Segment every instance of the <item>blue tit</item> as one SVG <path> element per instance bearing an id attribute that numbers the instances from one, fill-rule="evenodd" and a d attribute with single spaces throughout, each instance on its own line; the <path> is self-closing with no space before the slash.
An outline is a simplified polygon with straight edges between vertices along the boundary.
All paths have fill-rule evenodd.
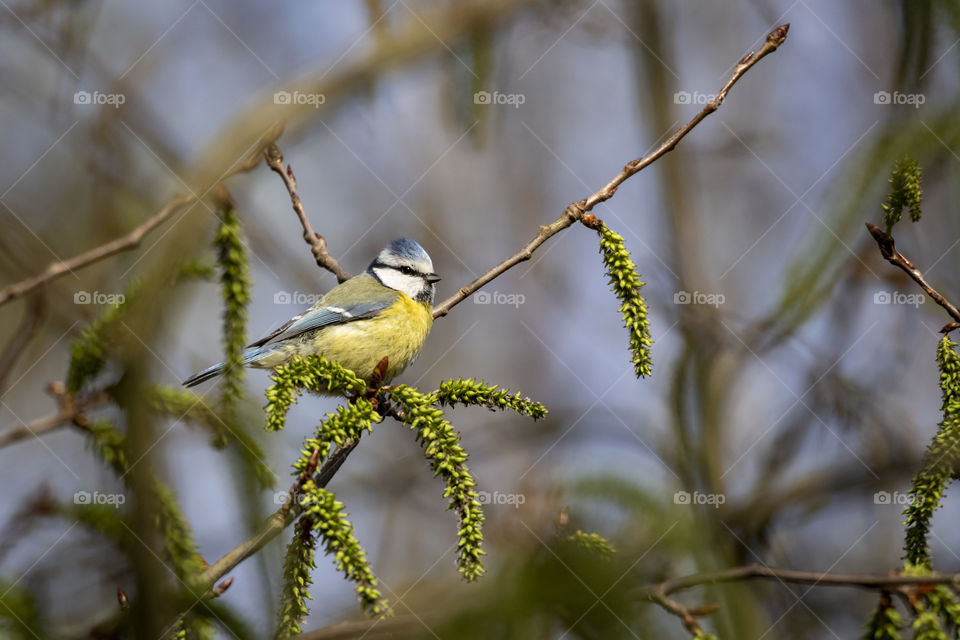
<path id="1" fill-rule="evenodd" d="M 393 241 L 379 253 L 364 273 L 351 278 L 332 289 L 307 311 L 291 319 L 275 331 L 251 344 L 243 354 L 244 364 L 259 368 L 273 368 L 288 362 L 294 356 L 320 355 L 343 366 L 369 382 L 377 365 L 386 355 L 389 364 L 382 381 L 388 382 L 406 368 L 417 356 L 432 325 L 432 308 L 435 292 L 435 283 L 441 279 L 434 271 L 430 257 L 418 243 L 405 237 Z M 183 384 L 190 387 L 222 374 L 225 363 L 218 363 L 187 379 Z"/>

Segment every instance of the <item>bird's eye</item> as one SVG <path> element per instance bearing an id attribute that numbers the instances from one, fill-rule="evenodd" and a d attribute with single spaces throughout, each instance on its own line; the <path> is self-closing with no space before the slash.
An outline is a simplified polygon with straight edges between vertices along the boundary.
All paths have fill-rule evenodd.
<path id="1" fill-rule="evenodd" d="M 401 273 L 408 275 L 413 275 L 416 273 L 415 272 L 411 267 L 407 266 L 401 266 L 400 269 Z"/>

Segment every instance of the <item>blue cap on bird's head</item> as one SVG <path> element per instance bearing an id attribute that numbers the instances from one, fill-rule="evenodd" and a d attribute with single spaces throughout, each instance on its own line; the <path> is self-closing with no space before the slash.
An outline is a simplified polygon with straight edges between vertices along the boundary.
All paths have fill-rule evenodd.
<path id="1" fill-rule="evenodd" d="M 442 279 L 433 270 L 432 260 L 422 246 L 415 241 L 408 238 L 398 238 L 389 243 L 377 256 L 366 271 L 385 286 L 405 293 L 416 300 L 432 302 L 434 294 L 434 283 Z"/>

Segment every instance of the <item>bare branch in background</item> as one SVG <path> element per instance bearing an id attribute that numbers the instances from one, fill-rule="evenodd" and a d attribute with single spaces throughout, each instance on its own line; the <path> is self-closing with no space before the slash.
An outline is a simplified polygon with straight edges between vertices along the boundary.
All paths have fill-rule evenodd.
<path id="1" fill-rule="evenodd" d="M 327 251 L 325 238 L 314 230 L 304 210 L 302 202 L 297 192 L 297 182 L 290 165 L 284 166 L 284 158 L 276 144 L 271 144 L 264 150 L 263 155 L 268 166 L 281 177 L 289 194 L 293 208 L 303 228 L 303 238 L 309 246 L 318 266 L 327 270 L 334 274 L 339 282 L 343 282 L 352 276 L 341 267 L 335 258 Z"/>
<path id="2" fill-rule="evenodd" d="M 182 208 L 199 201 L 213 189 L 209 189 L 201 195 L 179 195 L 172 198 L 159 211 L 125 235 L 97 247 L 65 261 L 52 262 L 39 274 L 0 290 L 0 306 L 27 293 L 48 282 L 117 254 L 138 247 L 144 237 Z M 249 171 L 259 164 L 262 145 L 241 162 L 222 175 L 217 184 L 238 173 Z M 275 127 L 273 131 L 264 137 L 263 144 L 269 144 L 280 131 Z"/>
<path id="3" fill-rule="evenodd" d="M 657 603 L 667 611 L 681 618 L 686 629 L 693 634 L 702 631 L 695 618 L 713 612 L 717 606 L 708 604 L 697 607 L 689 607 L 669 598 L 670 594 L 698 586 L 758 579 L 774 580 L 782 583 L 803 584 L 822 587 L 827 586 L 858 588 L 899 593 L 909 598 L 922 588 L 937 585 L 960 586 L 960 573 L 948 574 L 933 573 L 926 575 L 887 575 L 826 573 L 777 568 L 758 564 L 752 564 L 718 571 L 701 573 L 672 579 L 639 589 L 639 596 Z"/>
<path id="4" fill-rule="evenodd" d="M 83 428 L 89 423 L 85 411 L 106 405 L 110 400 L 107 394 L 102 392 L 94 392 L 79 398 L 68 395 L 62 382 L 54 382 L 49 385 L 48 390 L 57 400 L 59 407 L 57 412 L 49 416 L 24 424 L 17 428 L 11 429 L 0 435 L 0 448 L 14 443 L 31 436 L 37 436 L 70 424 Z"/>
<path id="5" fill-rule="evenodd" d="M 675 148 L 678 143 L 704 119 L 720 107 L 735 83 L 763 58 L 772 53 L 785 41 L 790 24 L 784 24 L 771 31 L 762 47 L 758 51 L 747 54 L 736 66 L 731 76 L 711 101 L 687 123 L 650 154 L 627 163 L 619 173 L 602 188 L 585 199 L 568 206 L 560 217 L 552 223 L 541 227 L 537 235 L 520 251 L 492 268 L 434 308 L 434 318 L 443 317 L 454 307 L 483 286 L 518 264 L 530 259 L 534 251 L 549 238 L 579 221 L 589 227 L 596 222 L 584 216 L 597 205 L 611 198 L 621 184 Z"/>

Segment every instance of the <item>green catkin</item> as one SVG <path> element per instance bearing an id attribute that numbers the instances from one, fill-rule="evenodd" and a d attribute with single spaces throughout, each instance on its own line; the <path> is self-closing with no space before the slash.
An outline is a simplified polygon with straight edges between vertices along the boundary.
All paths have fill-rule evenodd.
<path id="1" fill-rule="evenodd" d="M 600 249 L 611 289 L 621 303 L 620 309 L 625 327 L 629 333 L 629 344 L 632 355 L 632 359 L 637 377 L 646 377 L 652 375 L 652 364 L 651 348 L 653 343 L 646 303 L 640 292 L 644 284 L 637 273 L 636 267 L 624 243 L 622 236 L 611 230 L 599 220 L 597 230 L 600 237 Z"/>
<path id="2" fill-rule="evenodd" d="M 311 599 L 308 589 L 312 584 L 311 571 L 316 567 L 315 558 L 316 539 L 312 535 L 309 518 L 302 518 L 297 522 L 293 538 L 287 549 L 283 567 L 284 576 L 278 612 L 278 625 L 274 636 L 275 640 L 282 640 L 302 633 L 302 623 L 309 611 L 305 600 Z"/>
<path id="3" fill-rule="evenodd" d="M 356 592 L 364 610 L 375 616 L 385 615 L 388 611 L 386 603 L 377 588 L 377 580 L 371 570 L 364 551 L 353 534 L 353 526 L 347 519 L 343 503 L 336 500 L 333 493 L 323 488 L 317 487 L 311 479 L 302 484 L 300 505 L 304 511 L 304 517 L 309 519 L 313 531 L 318 535 L 326 554 L 333 558 L 337 569 L 349 580 L 354 583 Z"/>
<path id="4" fill-rule="evenodd" d="M 482 527 L 484 518 L 475 488 L 476 484 L 466 464 L 467 454 L 459 444 L 460 436 L 445 418 L 443 411 L 435 406 L 438 398 L 433 394 L 424 394 L 410 387 L 400 385 L 392 391 L 391 398 L 402 405 L 404 422 L 416 431 L 418 441 L 425 447 L 425 455 L 429 461 L 435 476 L 440 476 L 446 484 L 444 496 L 449 499 L 448 509 L 456 511 L 460 520 L 458 532 L 458 564 L 461 575 L 469 582 L 478 578 L 483 574 L 482 556 L 486 554 L 482 549 Z"/>
<path id="5" fill-rule="evenodd" d="M 278 431 L 283 429 L 290 406 L 295 403 L 298 396 L 305 391 L 325 393 L 362 395 L 366 390 L 366 383 L 352 372 L 335 363 L 327 361 L 322 355 L 304 357 L 295 357 L 286 364 L 276 367 L 271 378 L 274 384 L 266 390 L 267 405 L 266 410 L 267 414 L 266 431 Z"/>
<path id="6" fill-rule="evenodd" d="M 919 472 L 915 477 L 910 491 L 911 503 L 904 512 L 906 532 L 904 548 L 908 565 L 929 570 L 931 566 L 929 550 L 926 539 L 933 513 L 939 506 L 949 482 L 960 466 L 960 357 L 955 350 L 956 344 L 945 335 L 938 344 L 937 359 L 940 375 L 940 385 L 942 396 L 942 419 L 937 433 L 928 447 Z"/>
<path id="7" fill-rule="evenodd" d="M 499 409 L 510 409 L 522 416 L 526 415 L 536 420 L 543 418 L 549 412 L 542 404 L 534 402 L 528 398 L 521 397 L 520 393 L 511 396 L 508 389 L 501 389 L 496 385 L 490 385 L 482 381 L 459 378 L 442 382 L 439 387 L 434 393 L 440 405 L 449 405 L 453 407 L 459 404 L 464 406 L 477 405 L 486 407 L 492 410 Z"/>
<path id="8" fill-rule="evenodd" d="M 893 227 L 901 220 L 903 209 L 909 209 L 912 222 L 916 222 L 920 220 L 922 213 L 921 209 L 922 193 L 922 169 L 914 159 L 908 156 L 904 157 L 895 162 L 888 181 L 891 186 L 891 190 L 881 207 L 883 211 L 886 234 L 890 234 Z"/>
<path id="9" fill-rule="evenodd" d="M 229 413 L 233 411 L 237 402 L 243 397 L 244 381 L 243 354 L 246 342 L 247 306 L 251 299 L 251 283 L 247 258 L 241 236 L 241 227 L 236 210 L 229 201 L 221 209 L 222 221 L 215 240 L 220 270 L 221 293 L 224 302 L 223 323 L 224 369 L 223 373 L 222 394 L 223 409 Z"/>

